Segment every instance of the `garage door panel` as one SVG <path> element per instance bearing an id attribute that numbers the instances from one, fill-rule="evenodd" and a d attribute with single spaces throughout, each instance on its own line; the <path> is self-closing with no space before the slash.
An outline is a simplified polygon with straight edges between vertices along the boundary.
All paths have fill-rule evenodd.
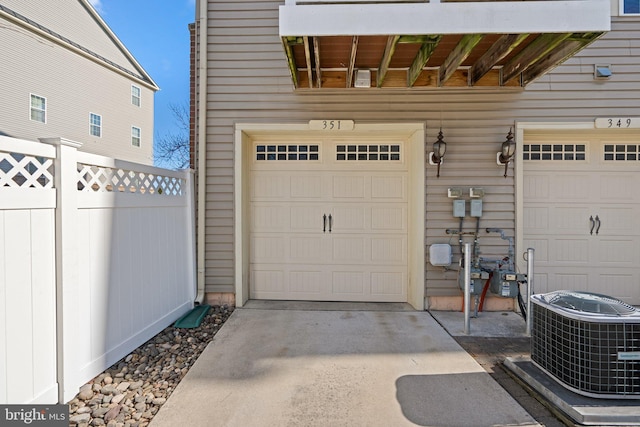
<path id="1" fill-rule="evenodd" d="M 262 200 L 280 200 L 289 198 L 290 190 L 290 177 L 266 172 L 255 172 L 251 181 L 251 201 Z"/>
<path id="2" fill-rule="evenodd" d="M 367 260 L 367 238 L 360 236 L 355 237 L 341 236 L 335 236 L 331 239 L 332 245 L 332 257 L 330 261 L 336 264 L 351 263 L 364 264 Z"/>
<path id="3" fill-rule="evenodd" d="M 598 280 L 593 283 L 590 290 L 591 292 L 602 293 L 609 295 L 616 295 L 616 297 L 628 303 L 633 304 L 633 301 L 637 301 L 640 296 L 640 284 L 637 274 L 621 274 L 614 271 L 602 271 L 598 276 Z"/>
<path id="4" fill-rule="evenodd" d="M 549 224 L 550 222 L 550 228 L 548 231 L 555 234 L 561 233 L 566 234 L 587 235 L 590 231 L 591 223 L 589 219 L 592 215 L 592 210 L 586 206 L 569 206 L 567 207 L 557 207 L 553 208 L 549 211 L 550 215 Z"/>
<path id="5" fill-rule="evenodd" d="M 312 175 L 299 173 L 295 177 L 294 179 L 290 179 L 290 197 L 292 200 L 301 199 L 307 200 L 308 199 L 319 199 L 323 197 L 323 180 L 321 175 L 317 174 Z"/>
<path id="6" fill-rule="evenodd" d="M 407 242 L 406 238 L 400 237 L 395 238 L 391 237 L 379 237 L 371 239 L 371 261 L 380 265 L 402 265 L 407 263 Z"/>
<path id="7" fill-rule="evenodd" d="M 364 295 L 365 272 L 357 271 L 332 271 L 332 293 L 337 296 L 351 295 L 360 297 Z"/>
<path id="8" fill-rule="evenodd" d="M 251 239 L 251 244 L 250 255 L 253 262 L 262 263 L 266 262 L 279 263 L 284 262 L 288 257 L 288 250 L 287 239 L 283 237 L 269 236 L 254 236 Z"/>
<path id="9" fill-rule="evenodd" d="M 285 289 L 284 272 L 277 270 L 270 270 L 252 269 L 250 274 L 251 276 L 251 281 L 253 285 L 253 290 L 256 295 L 266 295 L 272 293 L 282 293 Z"/>
<path id="10" fill-rule="evenodd" d="M 405 274 L 401 272 L 371 272 L 371 295 L 388 296 L 395 296 L 401 299 L 405 297 L 403 284 L 406 280 Z"/>
<path id="11" fill-rule="evenodd" d="M 366 205 L 355 205 L 339 206 L 335 206 L 331 209 L 332 217 L 332 232 L 336 233 L 351 232 L 359 232 L 368 231 L 370 220 L 369 208 Z"/>
<path id="12" fill-rule="evenodd" d="M 323 240 L 321 235 L 315 235 L 311 236 L 293 236 L 288 238 L 289 244 L 288 259 L 283 261 L 287 261 L 295 263 L 316 263 L 324 258 Z"/>
<path id="13" fill-rule="evenodd" d="M 524 240 L 524 248 L 535 248 L 535 261 L 536 265 L 542 265 L 548 263 L 550 258 L 549 257 L 548 240 L 545 238 L 536 239 L 535 236 L 530 236 L 530 238 Z"/>
<path id="14" fill-rule="evenodd" d="M 638 250 L 636 242 L 630 239 L 623 240 L 621 239 L 615 239 L 603 238 L 599 240 L 598 249 L 599 261 L 600 263 L 609 267 L 632 267 L 638 264 Z"/>
<path id="15" fill-rule="evenodd" d="M 342 199 L 356 199 L 365 200 L 365 179 L 363 176 L 351 175 L 339 175 L 333 176 L 332 185 L 332 194 L 333 198 Z"/>
<path id="16" fill-rule="evenodd" d="M 557 263 L 563 264 L 576 264 L 585 266 L 589 264 L 590 259 L 589 246 L 589 240 L 586 238 L 579 239 L 575 238 L 562 239 L 564 238 L 554 238 L 549 241 L 552 249 L 551 254 L 553 258 Z"/>
<path id="17" fill-rule="evenodd" d="M 549 199 L 550 187 L 549 182 L 551 178 L 547 175 L 533 172 L 526 175 L 523 180 L 523 195 L 526 200 L 530 202 L 545 202 Z"/>
<path id="18" fill-rule="evenodd" d="M 401 232 L 406 232 L 407 228 L 407 211 L 405 205 L 391 205 L 389 206 L 381 206 L 372 208 L 371 213 L 371 230 Z"/>
<path id="19" fill-rule="evenodd" d="M 290 229 L 296 232 L 320 232 L 323 230 L 325 213 L 322 206 L 310 205 L 298 205 L 286 208 L 288 211 L 285 217 L 290 219 Z"/>
<path id="20" fill-rule="evenodd" d="M 600 224 L 599 235 L 606 236 L 617 235 L 624 236 L 640 234 L 640 222 L 637 217 L 640 212 L 632 206 L 621 207 L 609 206 L 594 208 L 594 210 L 598 214 Z"/>
<path id="21" fill-rule="evenodd" d="M 629 203 L 630 199 L 637 190 L 637 179 L 634 175 L 626 173 L 609 173 L 600 175 L 599 196 L 601 200 L 605 200 L 609 202 L 625 203 Z"/>
<path id="22" fill-rule="evenodd" d="M 254 205 L 251 226 L 252 230 L 259 231 L 284 231 L 289 228 L 290 220 L 290 207 L 279 205 L 268 205 L 262 204 L 260 205 Z"/>
<path id="23" fill-rule="evenodd" d="M 587 174 L 573 174 L 571 175 L 554 175 L 550 189 L 550 201 L 562 201 L 567 202 L 574 201 L 583 202 L 591 199 L 593 189 L 588 184 L 592 178 Z"/>
<path id="24" fill-rule="evenodd" d="M 550 207 L 546 206 L 541 207 L 537 206 L 530 206 L 525 209 L 523 217 L 523 224 L 524 230 L 527 235 L 545 233 L 549 231 L 549 213 Z"/>
<path id="25" fill-rule="evenodd" d="M 289 274 L 289 287 L 288 291 L 294 294 L 303 294 L 320 295 L 327 292 L 323 288 L 324 284 L 326 284 L 326 278 L 322 271 L 318 270 L 314 271 L 291 271 Z"/>
<path id="26" fill-rule="evenodd" d="M 386 174 L 384 175 L 375 175 L 371 176 L 371 199 L 378 201 L 406 201 L 407 196 L 406 191 L 407 186 L 406 183 L 406 177 L 402 175 L 394 175 Z"/>

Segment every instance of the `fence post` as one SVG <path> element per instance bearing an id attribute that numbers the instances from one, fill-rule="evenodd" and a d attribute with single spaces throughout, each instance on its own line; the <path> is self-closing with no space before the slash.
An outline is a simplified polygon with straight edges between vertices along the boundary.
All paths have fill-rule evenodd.
<path id="1" fill-rule="evenodd" d="M 74 346 L 78 337 L 76 329 L 76 320 L 72 316 L 78 304 L 79 281 L 78 260 L 79 247 L 77 231 L 78 216 L 77 159 L 77 151 L 83 144 L 61 138 L 41 138 L 41 142 L 52 145 L 56 148 L 55 170 L 54 185 L 57 193 L 55 223 L 56 251 L 56 318 L 57 340 L 57 355 L 58 397 L 59 403 L 63 403 L 76 394 L 78 390 L 67 390 L 67 384 L 74 384 L 70 380 L 73 375 L 73 367 L 77 367 Z"/>

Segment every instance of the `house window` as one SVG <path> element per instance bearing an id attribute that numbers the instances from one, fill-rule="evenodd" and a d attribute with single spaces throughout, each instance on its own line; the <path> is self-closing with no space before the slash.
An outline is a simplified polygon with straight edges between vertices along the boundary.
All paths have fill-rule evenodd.
<path id="1" fill-rule="evenodd" d="M 620 15 L 640 15 L 640 0 L 620 0 Z"/>
<path id="2" fill-rule="evenodd" d="M 30 97 L 30 120 L 46 123 L 46 98 L 37 95 L 31 94 Z"/>
<path id="3" fill-rule="evenodd" d="M 131 99 L 132 105 L 140 107 L 141 103 L 141 89 L 138 87 L 132 84 L 131 89 Z"/>
<path id="4" fill-rule="evenodd" d="M 101 120 L 101 116 L 97 114 L 91 113 L 90 114 L 90 133 L 92 136 L 101 137 L 101 126 L 102 128 Z"/>
<path id="5" fill-rule="evenodd" d="M 133 126 L 131 128 L 131 141 L 132 145 L 136 147 L 140 147 L 141 141 L 141 129 L 137 127 Z"/>

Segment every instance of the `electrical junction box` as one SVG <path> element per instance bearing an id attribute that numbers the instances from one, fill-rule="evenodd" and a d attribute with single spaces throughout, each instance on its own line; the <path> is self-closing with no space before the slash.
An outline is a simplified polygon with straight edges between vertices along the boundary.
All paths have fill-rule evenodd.
<path id="1" fill-rule="evenodd" d="M 471 217 L 476 217 L 478 218 L 482 216 L 482 199 L 472 199 L 470 202 L 470 213 Z"/>
<path id="2" fill-rule="evenodd" d="M 490 288 L 491 292 L 499 296 L 507 298 L 516 298 L 519 292 L 519 288 L 518 283 L 526 281 L 526 275 L 512 271 L 504 270 L 495 270 L 491 280 Z"/>
<path id="3" fill-rule="evenodd" d="M 455 199 L 453 202 L 453 216 L 457 218 L 464 218 L 466 215 L 466 205 L 465 200 L 461 199 Z"/>
<path id="4" fill-rule="evenodd" d="M 452 253 L 451 245 L 447 244 L 432 244 L 429 248 L 429 259 L 430 263 L 434 266 L 447 266 L 451 265 Z"/>
<path id="5" fill-rule="evenodd" d="M 486 282 L 489 277 L 489 273 L 485 271 L 479 269 L 471 268 L 470 277 L 470 295 L 481 295 Z M 459 271 L 458 282 L 460 288 L 464 293 L 465 283 L 465 271 L 462 267 Z"/>

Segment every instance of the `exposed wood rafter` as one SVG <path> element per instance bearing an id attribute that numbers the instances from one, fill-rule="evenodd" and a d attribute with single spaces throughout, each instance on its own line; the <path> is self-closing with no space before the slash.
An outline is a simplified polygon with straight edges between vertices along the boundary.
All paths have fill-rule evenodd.
<path id="1" fill-rule="evenodd" d="M 443 86 L 446 82 L 454 73 L 460 65 L 468 56 L 476 45 L 480 42 L 483 37 L 483 34 L 465 34 L 440 67 L 438 77 L 439 77 L 438 86 Z"/>
<path id="2" fill-rule="evenodd" d="M 430 36 L 426 41 L 423 42 L 409 70 L 408 75 L 407 87 L 412 87 L 420 75 L 424 66 L 425 66 L 443 36 Z"/>
<path id="3" fill-rule="evenodd" d="M 582 35 L 574 35 L 570 37 L 561 44 L 558 49 L 554 50 L 553 52 L 542 58 L 536 63 L 529 67 L 522 75 L 522 81 L 523 85 L 527 84 L 546 73 L 575 54 L 577 52 L 600 37 L 604 33 L 587 33 Z"/>
<path id="4" fill-rule="evenodd" d="M 350 56 L 347 72 L 346 87 L 349 88 L 353 86 L 353 81 L 355 64 L 359 39 L 359 36 L 353 36 L 352 38 Z"/>
<path id="5" fill-rule="evenodd" d="M 529 67 L 551 52 L 561 43 L 569 37 L 572 33 L 562 33 L 558 34 L 552 33 L 547 33 L 539 36 L 529 45 L 510 60 L 502 69 L 501 85 L 503 85 L 513 78 L 527 70 Z"/>
<path id="6" fill-rule="evenodd" d="M 316 87 L 321 89 L 322 85 L 322 76 L 320 58 L 320 53 L 318 37 L 313 37 L 314 57 L 315 63 L 314 61 L 316 76 Z"/>
<path id="7" fill-rule="evenodd" d="M 523 41 L 528 37 L 528 34 L 505 34 L 487 50 L 485 54 L 470 68 L 468 86 L 473 86 L 502 59 L 510 53 Z"/>
<path id="8" fill-rule="evenodd" d="M 293 52 L 291 45 L 291 39 L 295 43 L 297 37 L 282 37 L 282 42 L 287 60 L 288 66 L 291 76 L 294 87 L 297 88 L 299 87 L 298 73 Z"/>
<path id="9" fill-rule="evenodd" d="M 387 38 L 387 42 L 385 48 L 380 64 L 378 68 L 377 79 L 377 87 L 382 87 L 383 83 L 396 47 L 400 37 L 399 35 L 392 35 Z"/>
<path id="10" fill-rule="evenodd" d="M 309 42 L 309 37 L 304 35 L 303 39 L 304 43 L 304 48 L 308 81 L 309 88 L 313 88 L 313 68 L 311 60 L 311 54 Z"/>

